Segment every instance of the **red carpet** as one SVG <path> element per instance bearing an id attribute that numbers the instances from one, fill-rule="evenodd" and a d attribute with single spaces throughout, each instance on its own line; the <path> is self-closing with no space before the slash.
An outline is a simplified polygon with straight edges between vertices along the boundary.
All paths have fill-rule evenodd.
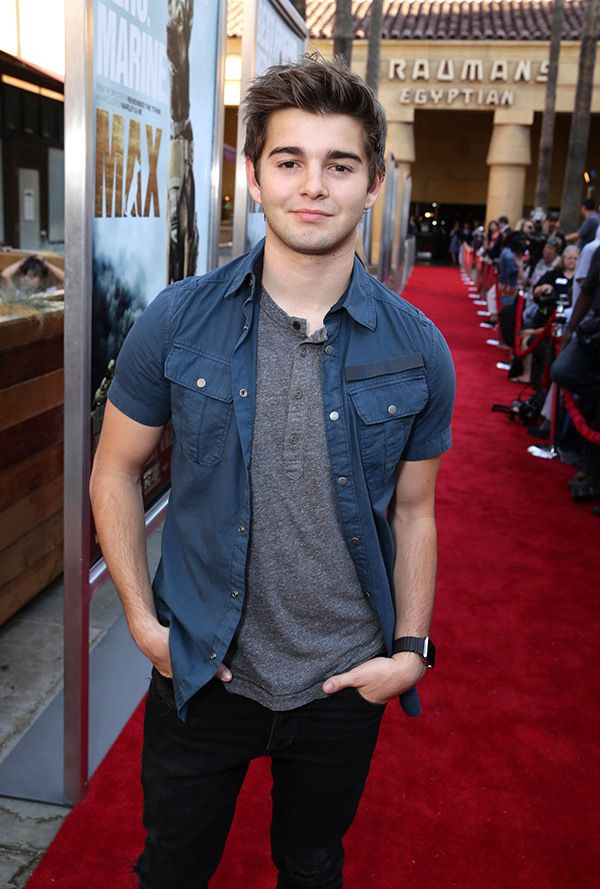
<path id="1" fill-rule="evenodd" d="M 573 505 L 565 484 L 572 471 L 556 461 L 535 460 L 525 452 L 531 441 L 524 428 L 489 410 L 493 402 L 509 403 L 520 391 L 495 366 L 500 353 L 484 343 L 487 338 L 456 270 L 416 268 L 405 294 L 441 327 L 453 350 L 459 382 L 453 449 L 444 459 L 439 488 L 440 563 L 437 607 L 432 634 L 438 646 L 438 666 L 422 685 L 424 717 L 412 720 L 402 716 L 397 705 L 388 706 L 364 801 L 347 840 L 346 889 L 441 889 L 448 886 L 463 889 L 576 889 L 599 886 L 598 821 L 599 688 L 597 594 L 600 569 L 597 541 L 600 524 L 587 505 Z M 95 775 L 87 799 L 71 813 L 28 885 L 28 889 L 130 889 L 135 883 L 128 870 L 141 844 L 139 772 L 141 714 L 138 710 Z M 268 849 L 268 763 L 259 761 L 251 771 L 240 799 L 226 855 L 210 889 L 272 889 L 275 880 Z"/>

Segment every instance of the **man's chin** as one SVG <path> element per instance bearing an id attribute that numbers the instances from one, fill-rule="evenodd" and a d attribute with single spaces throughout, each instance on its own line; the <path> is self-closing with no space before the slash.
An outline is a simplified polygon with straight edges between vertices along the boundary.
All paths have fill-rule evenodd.
<path id="1" fill-rule="evenodd" d="M 297 253 L 304 255 L 322 256 L 336 253 L 349 243 L 354 244 L 356 236 L 356 228 L 339 236 L 319 237 L 314 237 L 287 235 L 282 237 L 281 234 L 274 232 L 275 236 L 289 249 Z"/>

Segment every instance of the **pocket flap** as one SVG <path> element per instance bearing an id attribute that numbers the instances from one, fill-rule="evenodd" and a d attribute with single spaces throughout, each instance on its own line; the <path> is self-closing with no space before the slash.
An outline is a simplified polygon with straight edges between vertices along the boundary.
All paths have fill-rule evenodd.
<path id="1" fill-rule="evenodd" d="M 165 364 L 165 377 L 171 381 L 194 391 L 217 399 L 226 402 L 232 402 L 231 366 L 228 362 L 175 343 L 168 354 Z"/>
<path id="2" fill-rule="evenodd" d="M 424 376 L 417 376 L 411 375 L 407 378 L 400 379 L 370 387 L 352 390 L 349 394 L 360 417 L 367 424 L 373 424 L 409 416 L 419 413 L 427 403 L 428 397 L 428 390 Z"/>
<path id="3" fill-rule="evenodd" d="M 376 377 L 424 367 L 424 361 L 421 353 L 412 353 L 410 354 L 364 365 L 348 365 L 345 369 L 345 378 L 347 382 L 351 382 L 364 379 L 370 379 Z"/>

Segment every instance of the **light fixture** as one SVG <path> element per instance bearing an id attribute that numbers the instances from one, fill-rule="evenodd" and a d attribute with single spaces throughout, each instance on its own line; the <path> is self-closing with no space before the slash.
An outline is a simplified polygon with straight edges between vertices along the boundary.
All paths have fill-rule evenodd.
<path id="1" fill-rule="evenodd" d="M 26 91 L 32 92 L 57 101 L 64 102 L 64 96 L 59 92 L 42 87 L 27 81 L 4 74 L 1 75 L 1 82 L 11 86 Z"/>

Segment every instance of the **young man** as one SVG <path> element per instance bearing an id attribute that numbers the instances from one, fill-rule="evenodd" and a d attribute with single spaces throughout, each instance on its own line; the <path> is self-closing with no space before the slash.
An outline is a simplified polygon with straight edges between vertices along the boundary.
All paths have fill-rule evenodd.
<path id="1" fill-rule="evenodd" d="M 99 537 L 135 641 L 154 665 L 147 704 L 143 760 L 144 818 L 149 836 L 136 870 L 145 889 L 198 889 L 206 887 L 220 860 L 238 793 L 251 758 L 272 757 L 273 786 L 272 855 L 279 872 L 278 889 L 337 889 L 342 885 L 343 837 L 356 813 L 386 702 L 399 696 L 407 713 L 420 711 L 415 686 L 433 661 L 434 649 L 428 638 L 436 571 L 434 492 L 439 456 L 448 446 L 455 377 L 447 346 L 431 321 L 368 275 L 354 255 L 356 229 L 364 209 L 373 206 L 383 182 L 386 126 L 382 108 L 362 80 L 339 64 L 308 56 L 298 64 L 275 66 L 252 84 L 245 102 L 247 172 L 250 191 L 265 209 L 267 240 L 223 268 L 173 285 L 155 299 L 133 328 L 120 354 L 92 479 L 92 495 Z M 162 540 L 162 558 L 152 590 L 146 567 L 140 472 L 169 418 L 173 421 L 172 493 Z"/>

